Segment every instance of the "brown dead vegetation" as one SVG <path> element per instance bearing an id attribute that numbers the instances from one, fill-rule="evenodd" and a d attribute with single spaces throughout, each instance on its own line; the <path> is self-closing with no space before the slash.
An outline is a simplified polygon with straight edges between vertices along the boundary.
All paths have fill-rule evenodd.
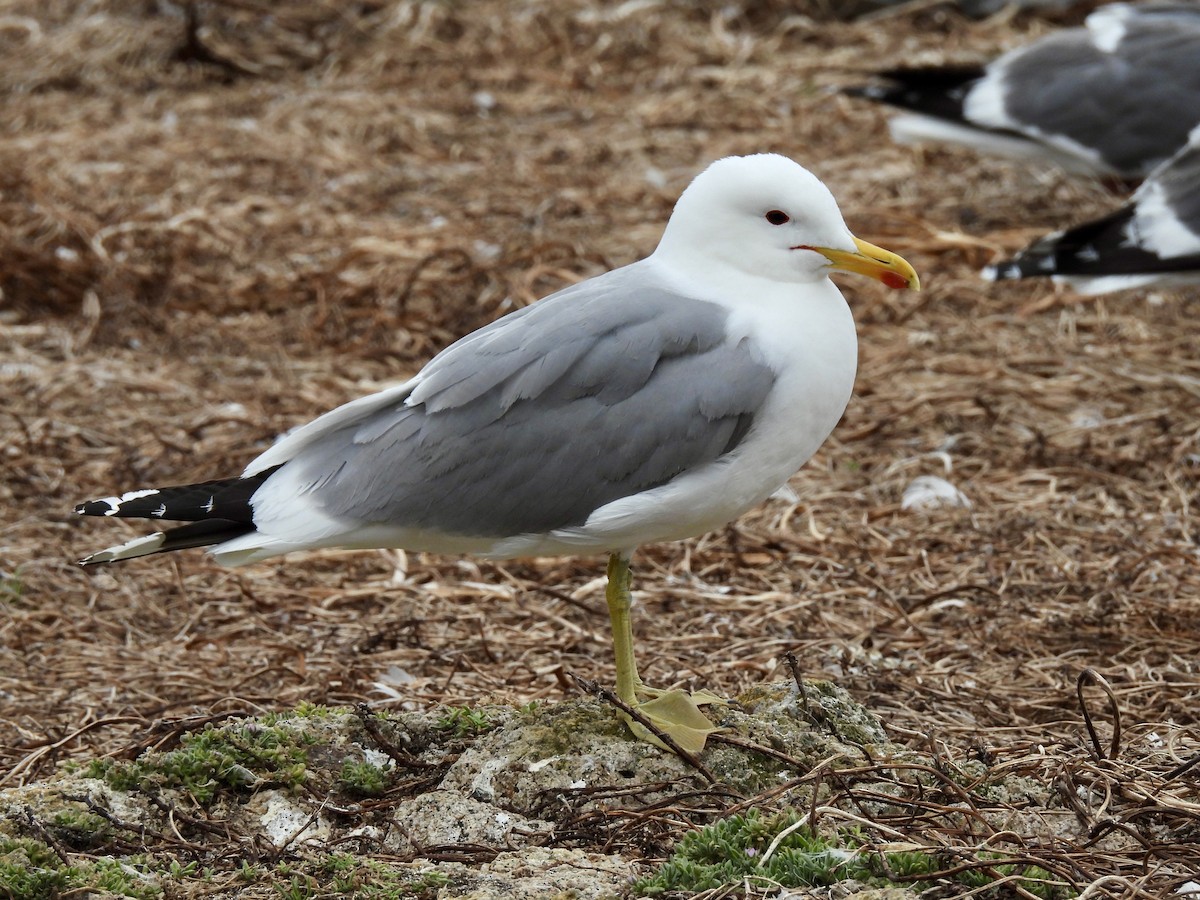
<path id="1" fill-rule="evenodd" d="M 1031 17 L 970 22 L 939 7 L 852 24 L 820 22 L 771 3 L 747 13 L 721 3 L 310 2 L 282 7 L 254 0 L 195 4 L 192 19 L 161 3 L 16 1 L 0 17 L 0 290 L 1 442 L 0 785 L 35 781 L 63 759 L 135 752 L 159 721 L 314 703 L 451 704 L 560 698 L 576 690 L 567 673 L 612 681 L 600 559 L 542 559 L 495 563 L 393 552 L 316 553 L 228 571 L 194 551 L 84 573 L 74 559 L 141 531 L 141 525 L 75 519 L 72 503 L 118 490 L 235 473 L 278 434 L 345 400 L 408 375 L 453 338 L 558 287 L 648 253 L 687 178 L 722 154 L 775 150 L 798 159 L 831 184 L 855 233 L 908 256 L 928 287 L 913 295 L 843 278 L 861 330 L 861 372 L 856 397 L 835 436 L 793 483 L 799 501 L 774 500 L 717 535 L 643 550 L 636 562 L 636 627 L 648 679 L 732 693 L 781 674 L 782 653 L 793 649 L 807 674 L 835 679 L 881 715 L 896 738 L 953 757 L 1041 760 L 1035 769 L 1078 800 L 1080 779 L 1106 786 L 1080 811 L 1099 830 L 1131 832 L 1099 897 L 1163 892 L 1198 858 L 1196 769 L 1184 768 L 1200 749 L 1200 568 L 1196 506 L 1200 462 L 1196 292 L 1131 294 L 1085 301 L 1044 284 L 987 286 L 975 274 L 993 255 L 1113 204 L 1103 187 L 954 150 L 893 147 L 880 112 L 833 91 L 873 66 L 983 57 L 1050 27 Z M 916 475 L 942 475 L 967 494 L 971 509 L 902 510 L 904 489 Z M 1082 689 L 1099 736 L 1089 740 L 1075 683 L 1089 666 L 1112 687 Z"/>

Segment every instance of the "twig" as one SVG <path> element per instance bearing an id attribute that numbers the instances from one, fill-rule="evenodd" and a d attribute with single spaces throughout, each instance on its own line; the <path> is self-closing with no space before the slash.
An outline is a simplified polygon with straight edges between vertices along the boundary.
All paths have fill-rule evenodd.
<path id="1" fill-rule="evenodd" d="M 376 716 L 366 702 L 360 702 L 355 707 L 356 713 L 364 729 L 375 743 L 398 765 L 408 768 L 437 768 L 441 764 L 428 762 L 412 755 L 396 746 L 389 738 L 385 736 Z"/>
<path id="2" fill-rule="evenodd" d="M 1120 708 L 1113 689 L 1106 679 L 1092 667 L 1086 667 L 1077 678 L 1076 691 L 1077 697 L 1092 744 L 1093 754 L 1097 760 L 1116 759 L 1118 755 L 1121 736 L 1121 723 Z M 1113 722 L 1113 732 L 1109 754 L 1106 756 L 1102 747 L 1084 696 L 1084 685 L 1089 681 L 1097 685 L 1107 694 Z"/>
<path id="3" fill-rule="evenodd" d="M 149 802 L 165 815 L 172 828 L 178 833 L 175 823 L 176 818 L 181 820 L 184 824 L 228 841 L 234 840 L 228 827 L 222 828 L 208 820 L 196 818 L 183 812 L 174 804 L 164 799 L 156 793 L 147 792 L 145 796 Z M 164 836 L 158 835 L 165 840 L 169 840 Z"/>
<path id="4" fill-rule="evenodd" d="M 734 736 L 717 733 L 709 735 L 710 740 L 758 753 L 773 758 L 790 766 L 802 775 L 805 775 L 812 771 L 803 761 L 775 749 Z"/>
<path id="5" fill-rule="evenodd" d="M 115 716 L 97 720 L 80 727 L 59 740 L 45 743 L 39 746 L 23 758 L 0 778 L 0 788 L 10 779 L 30 769 L 45 756 L 62 747 L 91 730 L 108 725 L 131 723 L 141 723 L 146 720 L 140 716 Z"/>
<path id="6" fill-rule="evenodd" d="M 759 866 L 765 866 L 769 859 L 788 836 L 797 830 L 807 825 L 809 818 L 809 814 L 805 813 L 800 819 L 777 834 L 761 857 L 758 863 Z"/>
<path id="7" fill-rule="evenodd" d="M 784 657 L 797 688 L 801 699 L 802 707 L 811 720 L 812 719 L 807 691 L 802 677 L 797 659 L 792 651 L 789 650 L 785 652 Z"/>
<path id="8" fill-rule="evenodd" d="M 1181 776 L 1200 763 L 1200 753 L 1196 753 L 1181 764 L 1163 776 L 1164 781 L 1169 781 Z"/>
<path id="9" fill-rule="evenodd" d="M 141 844 L 145 847 L 147 836 L 152 837 L 167 845 L 181 847 L 198 854 L 206 851 L 203 846 L 186 840 L 180 836 L 176 839 L 148 827 L 145 823 L 133 824 L 123 821 L 105 807 L 97 803 L 89 796 L 63 793 L 59 795 L 65 800 L 86 806 L 91 813 L 105 820 L 115 828 L 136 835 Z M 225 838 L 229 837 L 228 831 L 215 832 Z"/>
<path id="10" fill-rule="evenodd" d="M 68 857 L 55 837 L 38 820 L 30 807 L 24 806 L 22 810 L 22 816 L 25 820 L 26 824 L 46 845 L 50 847 L 63 863 L 65 865 L 69 865 Z"/>

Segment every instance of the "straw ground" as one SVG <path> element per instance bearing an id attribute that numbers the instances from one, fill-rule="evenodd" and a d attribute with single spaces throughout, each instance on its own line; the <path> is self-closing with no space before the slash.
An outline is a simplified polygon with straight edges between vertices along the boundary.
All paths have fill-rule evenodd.
<path id="1" fill-rule="evenodd" d="M 1196 292 L 1138 293 L 1085 301 L 1044 284 L 986 285 L 975 274 L 994 255 L 1114 204 L 1104 187 L 959 151 L 891 146 L 881 112 L 835 93 L 874 65 L 985 57 L 1052 27 L 1042 19 L 1004 16 L 977 23 L 931 5 L 847 24 L 791 12 L 787 4 L 408 2 L 202 3 L 185 12 L 165 4 L 15 0 L 0 19 L 0 77 L 6 112 L 0 131 L 0 442 L 0 650 L 0 786 L 35 784 L 63 761 L 131 756 L 178 721 L 285 710 L 302 703 L 428 708 L 557 701 L 579 692 L 570 675 L 612 681 L 600 559 L 542 559 L 495 563 L 387 551 L 312 554 L 226 571 L 193 552 L 85 573 L 73 560 L 141 527 L 72 517 L 72 503 L 113 490 L 232 474 L 283 431 L 342 401 L 404 377 L 456 336 L 564 285 L 648 253 L 687 178 L 719 155 L 774 150 L 801 160 L 832 186 L 855 233 L 909 257 L 927 285 L 921 294 L 894 294 L 862 281 L 842 280 L 860 326 L 861 366 L 856 397 L 834 436 L 792 484 L 797 499 L 777 498 L 720 533 L 640 553 L 636 594 L 647 679 L 732 694 L 787 674 L 782 654 L 793 650 L 805 675 L 835 680 L 884 720 L 892 739 L 956 764 L 975 759 L 1034 777 L 1103 844 L 1060 848 L 1073 879 L 1099 896 L 1163 895 L 1196 870 L 1200 795 L 1189 762 L 1200 749 L 1200 573 L 1196 495 L 1200 467 Z M 946 478 L 970 499 L 970 508 L 903 509 L 904 490 L 921 474 Z M 1019 841 L 1050 846 L 1031 818 Z"/>

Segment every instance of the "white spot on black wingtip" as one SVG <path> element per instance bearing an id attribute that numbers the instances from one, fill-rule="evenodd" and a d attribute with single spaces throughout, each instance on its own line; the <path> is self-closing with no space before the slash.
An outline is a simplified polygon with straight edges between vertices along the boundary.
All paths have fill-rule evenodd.
<path id="1" fill-rule="evenodd" d="M 208 500 L 201 508 L 207 513 L 211 513 L 214 507 L 215 503 L 215 497 L 211 494 Z"/>
<path id="2" fill-rule="evenodd" d="M 159 493 L 159 489 L 141 489 L 124 493 L 120 498 L 121 503 L 127 502 L 145 497 L 154 495 Z"/>
<path id="3" fill-rule="evenodd" d="M 144 489 L 127 492 L 122 495 L 96 499 L 77 505 L 73 510 L 78 514 L 87 514 L 96 515 L 99 511 L 88 512 L 88 508 L 96 504 L 105 504 L 109 508 L 102 513 L 107 516 L 116 515 L 123 505 L 128 502 L 159 493 L 158 489 Z"/>
<path id="4" fill-rule="evenodd" d="M 981 272 L 981 277 L 985 280 L 993 282 L 1003 280 L 1017 280 L 1025 277 L 1020 266 L 1014 262 L 1007 262 L 999 264 L 986 266 Z"/>
<path id="5" fill-rule="evenodd" d="M 151 516 L 160 518 L 166 515 L 167 509 L 166 504 L 164 503 L 150 513 Z"/>

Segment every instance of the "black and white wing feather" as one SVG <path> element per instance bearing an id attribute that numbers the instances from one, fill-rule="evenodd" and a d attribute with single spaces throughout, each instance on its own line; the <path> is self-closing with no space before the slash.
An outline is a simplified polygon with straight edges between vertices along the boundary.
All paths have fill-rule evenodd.
<path id="1" fill-rule="evenodd" d="M 1157 284 L 1184 284 L 1200 282 L 1200 127 L 1190 144 L 1148 177 L 1127 204 L 1107 216 L 1040 239 L 1014 257 L 985 268 L 983 277 L 993 280 L 1050 277 L 1069 284 L 1081 293 L 1098 293 Z"/>

